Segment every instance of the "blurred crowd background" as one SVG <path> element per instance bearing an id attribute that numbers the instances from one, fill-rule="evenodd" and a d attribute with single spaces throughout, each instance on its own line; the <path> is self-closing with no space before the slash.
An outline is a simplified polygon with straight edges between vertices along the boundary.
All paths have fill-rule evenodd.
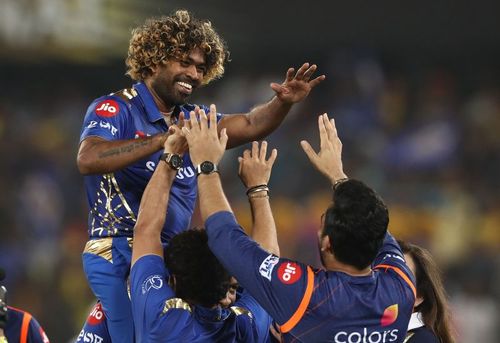
<path id="1" fill-rule="evenodd" d="M 268 83 L 283 80 L 286 68 L 306 62 L 316 63 L 327 78 L 304 102 L 294 107 L 283 125 L 267 140 L 280 151 L 271 180 L 271 196 L 283 255 L 319 266 L 316 243 L 316 233 L 321 213 L 331 199 L 328 184 L 309 164 L 298 143 L 305 138 L 318 148 L 316 116 L 326 111 L 335 118 L 344 146 L 345 172 L 372 185 L 390 205 L 390 230 L 399 238 L 422 245 L 432 252 L 442 269 L 450 298 L 458 342 L 500 342 L 500 38 L 499 3 L 493 1 L 373 2 L 317 1 L 313 2 L 271 1 L 260 3 L 220 1 L 42 0 L 0 0 L 0 264 L 8 273 L 3 283 L 9 288 L 9 304 L 29 311 L 38 319 L 53 342 L 67 342 L 77 335 L 94 300 L 88 287 L 81 265 L 81 252 L 87 237 L 86 225 L 87 209 L 83 183 L 75 162 L 82 120 L 88 105 L 94 98 L 132 85 L 124 75 L 124 62 L 130 30 L 149 16 L 165 14 L 182 7 L 203 18 L 209 18 L 227 42 L 232 56 L 224 77 L 195 92 L 192 103 L 216 104 L 221 113 L 246 112 L 254 105 L 267 101 L 273 94 Z M 237 176 L 237 159 L 243 148 L 230 150 L 221 163 L 225 189 L 243 226 L 249 227 L 250 215 L 244 190 Z"/>

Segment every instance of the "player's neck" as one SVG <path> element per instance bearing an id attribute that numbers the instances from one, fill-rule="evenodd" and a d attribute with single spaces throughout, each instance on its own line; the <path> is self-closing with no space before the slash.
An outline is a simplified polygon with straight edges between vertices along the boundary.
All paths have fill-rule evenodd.
<path id="1" fill-rule="evenodd" d="M 152 96 L 155 103 L 162 114 L 169 113 L 173 112 L 175 105 L 166 103 L 162 100 L 151 85 L 151 81 L 148 79 L 144 81 L 144 82 Z"/>
<path id="2" fill-rule="evenodd" d="M 332 271 L 342 272 L 352 276 L 366 276 L 370 275 L 372 270 L 371 270 L 370 266 L 367 267 L 361 270 L 351 265 L 346 264 L 338 261 L 332 255 L 332 258 L 328 259 L 327 260 L 325 264 L 326 269 Z"/>

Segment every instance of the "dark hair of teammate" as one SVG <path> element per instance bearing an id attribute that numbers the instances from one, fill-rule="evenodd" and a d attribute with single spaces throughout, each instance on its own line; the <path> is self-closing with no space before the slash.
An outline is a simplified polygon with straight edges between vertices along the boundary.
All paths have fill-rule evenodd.
<path id="1" fill-rule="evenodd" d="M 169 271 L 175 278 L 175 288 L 176 296 L 192 304 L 198 304 L 207 307 L 212 307 L 218 304 L 221 299 L 225 298 L 227 292 L 230 287 L 230 276 L 211 251 L 208 246 L 208 238 L 205 229 L 191 229 L 176 235 L 171 241 L 165 251 L 165 264 Z"/>
<path id="2" fill-rule="evenodd" d="M 360 181 L 354 180 L 348 180 L 337 185 L 334 190 L 333 203 L 326 211 L 322 236 L 328 235 L 331 243 L 331 250 L 337 260 L 343 263 L 351 265 L 361 270 L 369 266 L 373 261 L 382 245 L 386 233 L 389 220 L 387 207 L 379 196 L 370 188 Z"/>
<path id="3" fill-rule="evenodd" d="M 413 244 L 400 241 L 398 241 L 404 254 L 408 255 L 412 258 L 415 268 L 415 272 L 417 295 L 417 300 L 419 297 L 424 300 L 415 307 L 415 311 L 421 313 L 424 324 L 429 329 L 438 337 L 441 343 L 450 343 L 454 342 L 453 336 L 451 332 L 451 323 L 446 292 L 443 285 L 440 270 L 433 259 L 431 254 L 425 249 Z"/>

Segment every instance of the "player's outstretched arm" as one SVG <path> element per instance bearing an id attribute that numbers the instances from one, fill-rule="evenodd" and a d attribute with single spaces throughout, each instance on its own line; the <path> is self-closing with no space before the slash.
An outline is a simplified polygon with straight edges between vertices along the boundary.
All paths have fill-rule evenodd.
<path id="1" fill-rule="evenodd" d="M 138 218 L 134 230 L 134 241 L 132 253 L 132 265 L 141 257 L 145 255 L 154 254 L 163 257 L 163 252 L 160 235 L 164 225 L 171 186 L 174 180 L 177 170 L 172 168 L 167 162 L 161 160 L 147 186 L 143 194 L 138 214 Z M 187 149 L 186 141 L 179 127 L 175 126 L 171 126 L 169 130 L 169 135 L 164 144 L 165 153 L 182 155 Z"/>
<path id="2" fill-rule="evenodd" d="M 268 185 L 273 165 L 277 156 L 277 150 L 273 149 L 269 157 L 266 161 L 267 147 L 267 142 L 263 141 L 259 147 L 258 142 L 253 142 L 251 150 L 245 150 L 242 157 L 238 157 L 239 163 L 239 175 L 243 183 L 247 189 L 247 194 L 251 207 L 253 227 L 251 237 L 265 250 L 278 256 L 280 254 L 275 223 L 269 200 L 269 190 Z"/>
<path id="3" fill-rule="evenodd" d="M 281 84 L 277 83 L 271 83 L 271 87 L 276 94 L 269 102 L 255 107 L 249 113 L 228 115 L 221 119 L 219 129 L 226 128 L 229 137 L 228 144 L 228 149 L 255 140 L 259 140 L 265 137 L 274 131 L 282 122 L 290 110 L 293 104 L 304 100 L 309 94 L 311 90 L 325 79 L 325 74 L 312 79 L 312 76 L 317 69 L 315 64 L 304 63 L 297 71 L 293 68 L 289 68 L 286 74 L 285 79 Z"/>
<path id="4" fill-rule="evenodd" d="M 164 133 L 148 137 L 126 140 L 109 141 L 97 136 L 91 136 L 82 141 L 79 147 L 77 158 L 77 165 L 80 173 L 84 175 L 110 173 L 121 169 L 129 165 L 154 153 L 162 148 L 168 133 Z"/>
<path id="5" fill-rule="evenodd" d="M 304 151 L 315 168 L 328 178 L 332 185 L 341 180 L 347 179 L 347 175 L 343 172 L 342 155 L 342 143 L 339 139 L 335 125 L 334 119 L 329 120 L 328 115 L 325 113 L 318 117 L 318 124 L 320 140 L 320 150 L 317 154 L 306 140 L 301 141 L 301 145 Z"/>
<path id="6" fill-rule="evenodd" d="M 190 113 L 190 119 L 185 121 L 185 125 L 182 129 L 188 143 L 191 160 L 196 169 L 200 169 L 203 162 L 209 162 L 216 166 L 218 165 L 225 151 L 228 138 L 225 129 L 222 129 L 219 138 L 216 114 L 216 105 L 210 105 L 209 119 L 204 111 L 199 109 Z M 213 172 L 209 173 L 201 173 L 197 174 L 201 215 L 203 222 L 212 214 L 221 211 L 232 211 L 223 191 L 218 172 Z"/>

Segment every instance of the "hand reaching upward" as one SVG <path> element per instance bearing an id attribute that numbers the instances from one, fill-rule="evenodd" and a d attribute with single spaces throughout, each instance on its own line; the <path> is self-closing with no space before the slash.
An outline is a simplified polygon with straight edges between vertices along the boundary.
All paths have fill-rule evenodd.
<path id="1" fill-rule="evenodd" d="M 315 168 L 328 178 L 333 185 L 337 181 L 347 177 L 343 170 L 342 160 L 341 156 L 342 152 L 342 143 L 339 138 L 337 132 L 334 119 L 329 120 L 328 115 L 325 113 L 318 117 L 318 123 L 320 139 L 320 150 L 317 154 L 308 142 L 304 140 L 301 143 L 302 148 Z"/>

